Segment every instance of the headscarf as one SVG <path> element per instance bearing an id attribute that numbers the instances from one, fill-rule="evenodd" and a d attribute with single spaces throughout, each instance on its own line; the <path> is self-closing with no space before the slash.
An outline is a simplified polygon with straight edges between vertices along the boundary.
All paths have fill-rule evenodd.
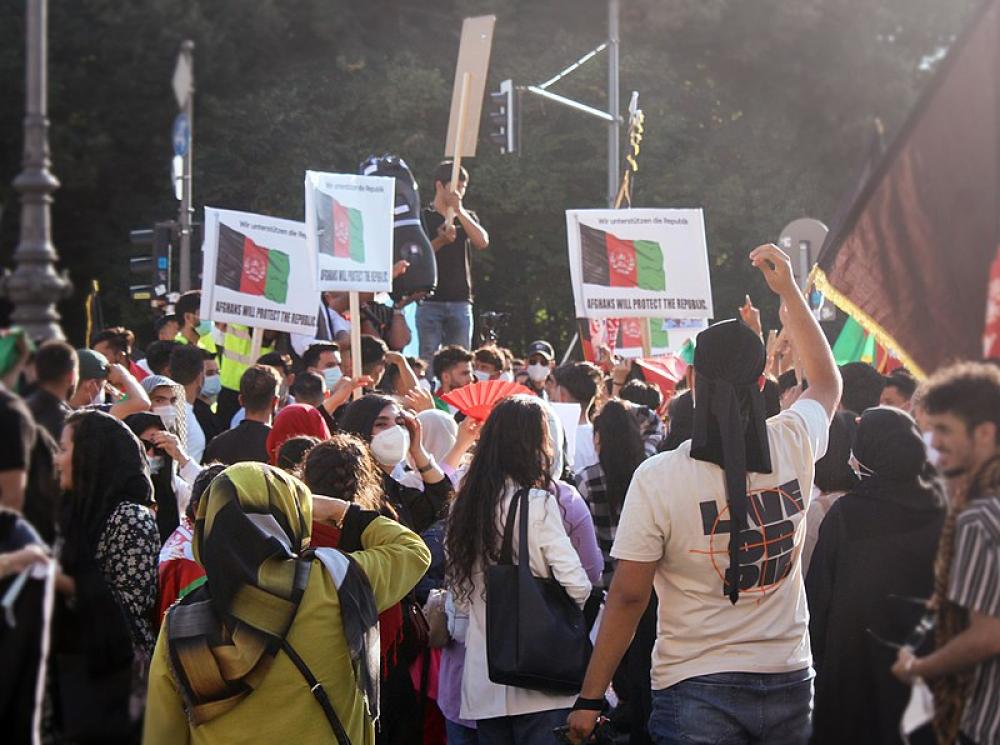
<path id="1" fill-rule="evenodd" d="M 180 522 L 180 516 L 173 486 L 174 464 L 168 456 L 162 469 L 157 473 L 150 473 L 154 488 L 155 500 L 157 504 L 156 517 L 161 543 L 165 542 Z M 143 433 L 152 427 L 160 431 L 166 430 L 159 416 L 148 412 L 140 412 L 124 418 L 124 423 L 140 441 Z M 143 450 L 146 451 L 146 447 L 143 443 Z"/>
<path id="2" fill-rule="evenodd" d="M 772 469 L 766 425 L 765 404 L 759 383 L 766 361 L 765 348 L 759 337 L 739 320 L 728 320 L 713 325 L 698 334 L 694 358 L 695 380 L 694 421 L 690 454 L 693 459 L 714 463 L 723 468 L 730 521 L 729 564 L 725 579 L 730 600 L 735 605 L 739 596 L 740 573 L 739 569 L 740 535 L 747 527 L 747 472 L 771 473 Z"/>
<path id="3" fill-rule="evenodd" d="M 193 546 L 194 557 L 205 569 L 207 581 L 168 612 L 168 652 L 172 670 L 190 719 L 196 725 L 214 719 L 235 707 L 258 686 L 268 671 L 291 626 L 305 590 L 312 565 L 311 557 L 300 556 L 311 538 L 312 496 L 301 481 L 277 468 L 253 462 L 232 465 L 214 479 L 197 505 Z M 338 585 L 342 617 L 352 660 L 358 659 L 358 637 L 376 624 L 374 600 L 365 576 L 352 560 L 347 560 L 346 579 Z M 350 597 L 341 589 L 348 586 Z"/>
<path id="4" fill-rule="evenodd" d="M 438 462 L 443 461 L 453 447 L 457 438 L 458 426 L 451 415 L 435 408 L 417 413 L 416 418 L 421 424 L 421 439 L 424 447 Z"/>
<path id="5" fill-rule="evenodd" d="M 295 436 L 304 435 L 312 436 L 324 440 L 330 437 L 329 429 L 321 414 L 315 407 L 304 404 L 290 404 L 280 411 L 275 419 L 266 441 L 266 447 L 271 465 L 277 465 L 278 450 L 285 441 Z"/>
<path id="6" fill-rule="evenodd" d="M 170 386 L 173 390 L 176 398 L 175 409 L 175 424 L 172 429 L 173 433 L 177 435 L 182 443 L 187 447 L 187 427 L 186 394 L 184 387 L 167 376 L 154 374 L 146 377 L 140 383 L 148 395 L 152 395 L 153 390 L 159 387 Z"/>
<path id="7" fill-rule="evenodd" d="M 144 505 L 152 505 L 153 489 L 144 450 L 138 439 L 122 422 L 110 415 L 99 411 L 88 411 L 72 416 L 67 423 L 74 428 L 72 466 L 73 482 L 72 493 L 63 505 L 63 534 L 67 537 L 61 560 L 68 570 L 93 560 L 107 519 L 120 503 L 129 502 Z"/>
<path id="8" fill-rule="evenodd" d="M 910 415 L 896 408 L 880 406 L 867 409 L 860 418 L 852 451 L 859 466 L 861 480 L 851 493 L 892 501 L 914 509 L 941 509 L 944 505 L 944 495 L 934 475 L 920 430 Z"/>

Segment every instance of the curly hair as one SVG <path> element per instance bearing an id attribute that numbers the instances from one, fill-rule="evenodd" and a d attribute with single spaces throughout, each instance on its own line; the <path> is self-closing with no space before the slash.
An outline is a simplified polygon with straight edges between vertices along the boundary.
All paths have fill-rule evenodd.
<path id="1" fill-rule="evenodd" d="M 328 439 L 317 444 L 309 450 L 300 468 L 300 476 L 314 494 L 337 497 L 359 505 L 362 509 L 380 512 L 395 517 L 395 513 L 385 497 L 381 474 L 366 443 L 354 434 L 336 433 Z"/>
<path id="2" fill-rule="evenodd" d="M 317 437 L 306 435 L 299 435 L 288 438 L 279 446 L 277 453 L 277 466 L 290 473 L 295 474 L 302 464 L 309 451 L 322 441 Z"/>
<path id="3" fill-rule="evenodd" d="M 447 585 L 460 597 L 467 600 L 472 592 L 472 577 L 476 567 L 498 561 L 502 536 L 498 525 L 497 515 L 508 484 L 512 483 L 518 488 L 550 488 L 553 454 L 548 429 L 547 413 L 539 398 L 526 395 L 516 395 L 502 401 L 495 406 L 483 426 L 475 454 L 447 518 L 445 544 Z"/>

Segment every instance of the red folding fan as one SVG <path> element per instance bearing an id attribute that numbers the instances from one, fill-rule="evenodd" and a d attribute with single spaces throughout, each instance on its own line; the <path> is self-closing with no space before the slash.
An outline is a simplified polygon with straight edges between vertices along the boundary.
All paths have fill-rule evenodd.
<path id="1" fill-rule="evenodd" d="M 497 380 L 490 380 L 475 383 L 459 388 L 441 396 L 442 400 L 451 405 L 467 416 L 481 422 L 485 420 L 496 403 L 502 399 L 517 394 L 526 394 L 533 395 L 531 390 L 523 385 L 513 382 Z"/>

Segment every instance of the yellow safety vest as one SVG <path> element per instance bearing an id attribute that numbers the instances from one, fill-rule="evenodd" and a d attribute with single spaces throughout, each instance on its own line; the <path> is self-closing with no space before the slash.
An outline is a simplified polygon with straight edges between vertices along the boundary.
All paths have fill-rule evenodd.
<path id="1" fill-rule="evenodd" d="M 217 355 L 218 351 L 217 347 L 210 333 L 199 337 L 197 346 L 207 351 L 213 355 Z M 190 344 L 188 340 L 182 333 L 178 333 L 175 337 L 175 341 L 182 344 Z"/>
<path id="2" fill-rule="evenodd" d="M 249 327 L 230 323 L 226 329 L 222 359 L 220 363 L 220 378 L 222 387 L 239 392 L 240 380 L 243 374 L 248 368 L 257 362 L 249 357 L 252 350 L 252 337 Z M 262 347 L 260 351 L 260 357 L 275 350 L 273 346 L 267 347 Z"/>

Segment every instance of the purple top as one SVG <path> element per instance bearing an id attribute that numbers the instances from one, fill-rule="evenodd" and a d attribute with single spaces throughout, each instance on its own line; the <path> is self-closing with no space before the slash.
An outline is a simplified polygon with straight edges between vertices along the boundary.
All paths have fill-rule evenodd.
<path id="1" fill-rule="evenodd" d="M 574 548 L 589 579 L 595 587 L 600 585 L 604 567 L 604 559 L 598 544 L 593 520 L 588 505 L 577 489 L 568 483 L 558 480 L 554 482 L 557 488 L 557 498 L 563 513 L 563 524 Z"/>

